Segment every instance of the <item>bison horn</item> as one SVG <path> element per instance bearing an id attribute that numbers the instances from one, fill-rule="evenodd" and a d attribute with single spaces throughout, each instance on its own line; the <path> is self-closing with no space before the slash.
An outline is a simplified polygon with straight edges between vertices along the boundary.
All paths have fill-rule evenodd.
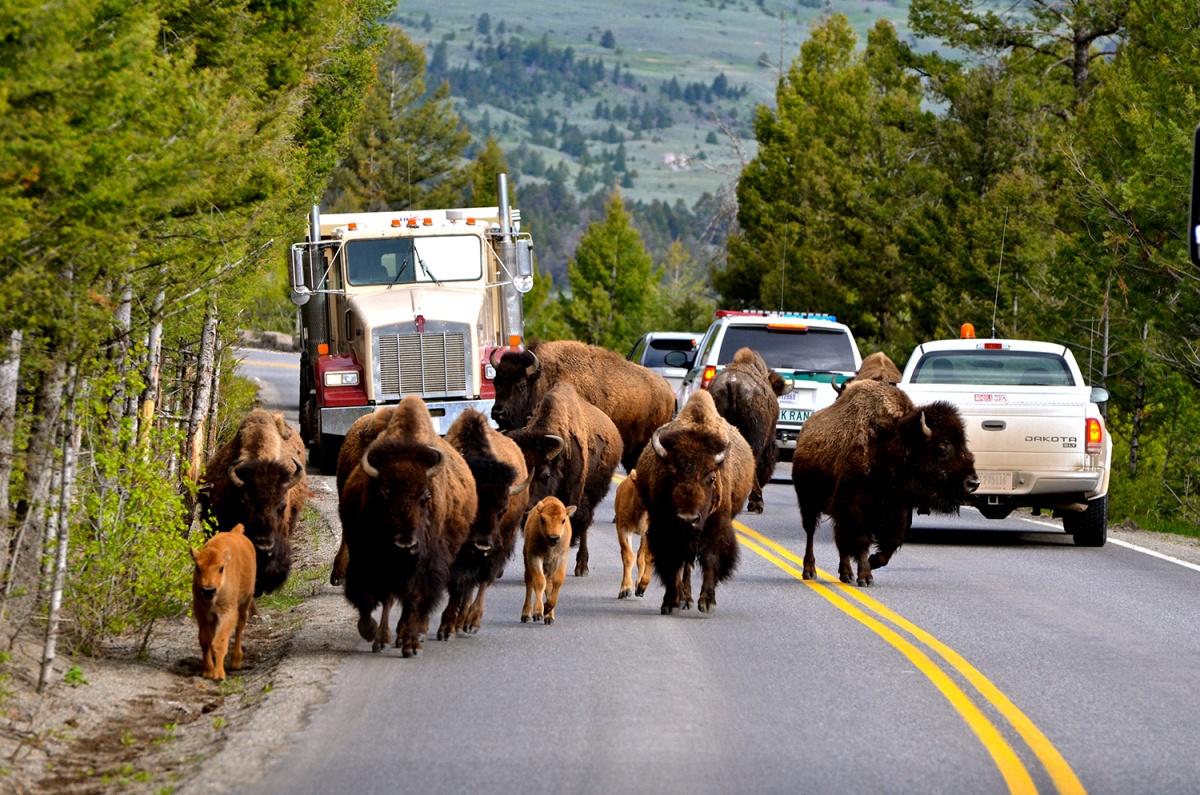
<path id="1" fill-rule="evenodd" d="M 565 446 L 565 440 L 560 436 L 547 433 L 546 438 L 555 442 L 554 446 L 549 449 L 546 454 L 546 459 L 551 460 L 561 453 Z"/>
<path id="2" fill-rule="evenodd" d="M 714 464 L 720 465 L 726 458 L 730 450 L 732 445 L 732 441 L 730 441 L 722 452 L 714 456 Z"/>
<path id="3" fill-rule="evenodd" d="M 527 490 L 531 484 L 535 473 L 531 470 L 525 480 L 510 487 L 508 494 L 511 496 L 515 496 L 520 494 Z"/>
<path id="4" fill-rule="evenodd" d="M 533 364 L 527 368 L 527 375 L 532 376 L 541 371 L 542 367 L 540 360 L 532 350 L 525 351 L 533 358 Z"/>
<path id="5" fill-rule="evenodd" d="M 662 426 L 654 431 L 651 439 L 651 443 L 654 450 L 659 457 L 665 459 L 668 457 L 668 453 L 659 440 L 659 436 L 662 430 Z"/>
<path id="6" fill-rule="evenodd" d="M 932 432 L 926 422 L 925 416 L 925 412 L 922 411 L 920 417 L 921 422 L 920 426 L 923 433 L 926 437 L 932 437 Z"/>
<path id="7" fill-rule="evenodd" d="M 370 447 L 368 447 L 360 460 L 360 466 L 365 474 L 374 479 L 378 478 L 380 473 L 375 467 L 370 464 L 369 457 Z"/>
<path id="8" fill-rule="evenodd" d="M 493 348 L 489 354 L 489 362 L 493 368 L 499 368 L 499 363 L 497 359 L 497 353 L 502 349 L 498 348 Z"/>
<path id="9" fill-rule="evenodd" d="M 245 462 L 245 458 L 239 458 L 232 463 L 228 470 L 228 478 L 233 485 L 238 488 L 244 488 L 245 484 L 243 480 L 236 474 L 236 469 Z"/>
<path id="10" fill-rule="evenodd" d="M 304 467 L 297 457 L 293 457 L 291 459 L 295 466 L 294 472 L 284 486 L 285 490 L 289 490 L 299 482 L 304 474 Z"/>
<path id="11" fill-rule="evenodd" d="M 836 393 L 840 396 L 844 391 L 846 387 L 853 379 L 849 379 L 839 384 L 835 378 L 831 383 Z"/>
<path id="12" fill-rule="evenodd" d="M 439 448 L 432 445 L 427 445 L 428 449 L 432 451 L 436 457 L 435 463 L 430 466 L 427 471 L 427 476 L 432 478 L 436 473 L 447 464 L 444 452 Z"/>

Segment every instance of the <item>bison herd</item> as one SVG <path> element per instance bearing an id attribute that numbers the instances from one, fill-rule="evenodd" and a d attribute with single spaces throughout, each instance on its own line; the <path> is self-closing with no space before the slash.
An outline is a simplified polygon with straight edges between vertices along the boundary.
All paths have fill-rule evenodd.
<path id="1" fill-rule="evenodd" d="M 742 509 L 763 512 L 762 490 L 775 468 L 775 426 L 785 381 L 748 348 L 675 414 L 673 395 L 664 378 L 599 347 L 566 341 L 540 343 L 493 360 L 496 397 L 491 419 L 471 409 L 459 415 L 442 438 L 422 400 L 414 395 L 358 419 L 348 431 L 338 459 L 336 478 L 343 538 L 330 579 L 358 611 L 357 631 L 376 651 L 393 644 L 407 657 L 420 655 L 433 609 L 446 600 L 436 634 L 438 641 L 480 630 L 486 591 L 502 574 L 523 527 L 526 598 L 520 621 L 552 623 L 571 548 L 577 547 L 574 574 L 588 574 L 587 531 L 620 463 L 628 475 L 616 492 L 616 522 L 624 570 L 618 598 L 634 595 L 632 535 L 639 536 L 637 596 L 645 594 L 651 566 L 663 588 L 662 614 L 691 608 L 693 567 L 700 567 L 699 612 L 715 610 L 717 584 L 732 576 L 740 549 L 732 522 Z M 813 534 L 822 513 L 832 520 L 841 581 L 866 587 L 902 544 L 914 510 L 953 512 L 978 485 L 960 416 L 947 402 L 917 406 L 895 386 L 899 370 L 882 354 L 873 354 L 830 406 L 811 415 L 798 438 L 791 471 L 807 543 L 802 576 L 814 578 Z M 292 532 L 308 492 L 301 441 L 279 416 L 255 409 L 209 463 L 201 496 L 218 529 L 239 537 L 196 554 L 195 606 L 207 676 L 223 677 L 222 661 L 231 627 L 236 622 L 234 667 L 238 666 L 247 597 L 278 589 L 290 570 Z M 214 561 L 229 559 L 234 546 L 248 562 L 238 565 L 228 595 L 212 585 Z M 393 637 L 389 622 L 393 607 L 400 609 Z"/>

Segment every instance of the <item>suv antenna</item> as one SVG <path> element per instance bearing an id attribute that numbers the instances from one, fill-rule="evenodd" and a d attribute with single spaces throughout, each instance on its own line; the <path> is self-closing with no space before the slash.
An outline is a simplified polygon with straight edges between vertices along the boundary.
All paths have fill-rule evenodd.
<path id="1" fill-rule="evenodd" d="M 997 274 L 993 308 L 993 314 L 991 326 L 991 338 L 996 339 L 996 318 L 1000 285 L 1000 277 L 1002 268 L 1006 234 L 1007 219 L 1009 210 L 1006 206 L 1002 230 L 1002 240 Z"/>

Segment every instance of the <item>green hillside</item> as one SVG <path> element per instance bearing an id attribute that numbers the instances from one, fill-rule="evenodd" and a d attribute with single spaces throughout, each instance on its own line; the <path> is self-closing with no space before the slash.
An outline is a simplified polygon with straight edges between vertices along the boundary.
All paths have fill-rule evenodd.
<path id="1" fill-rule="evenodd" d="M 752 120 L 756 105 L 773 104 L 778 75 L 796 58 L 812 21 L 821 14 L 821 0 L 743 2 L 658 0 L 610 2 L 599 12 L 594 4 L 573 0 L 552 4 L 512 3 L 494 11 L 465 0 L 407 2 L 391 19 L 426 49 L 431 87 L 449 79 L 459 114 L 478 143 L 493 134 L 507 152 L 518 188 L 538 184 L 556 174 L 583 203 L 618 186 L 629 201 L 646 204 L 657 202 L 693 210 L 703 197 L 734 186 L 744 158 L 753 157 Z M 847 14 L 861 37 L 882 16 L 904 31 L 908 2 L 828 2 L 827 8 Z M 540 255 L 550 271 L 560 274 L 570 247 L 555 240 Z M 670 234 L 649 242 L 658 256 Z M 710 219 L 695 217 L 676 221 L 685 225 L 703 225 Z"/>

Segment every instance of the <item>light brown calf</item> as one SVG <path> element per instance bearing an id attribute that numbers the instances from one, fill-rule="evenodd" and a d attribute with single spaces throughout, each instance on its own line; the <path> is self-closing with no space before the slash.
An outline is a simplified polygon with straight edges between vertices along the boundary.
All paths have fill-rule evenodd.
<path id="1" fill-rule="evenodd" d="M 576 506 L 567 507 L 556 497 L 550 496 L 543 499 L 532 508 L 524 526 L 524 551 L 526 596 L 521 618 L 522 623 L 545 620 L 547 626 L 555 620 L 554 611 L 566 573 L 572 532 L 569 520 L 576 510 Z"/>
<path id="2" fill-rule="evenodd" d="M 243 660 L 242 641 L 243 630 L 254 601 L 256 566 L 255 546 L 245 534 L 243 525 L 237 524 L 228 532 L 216 533 L 201 550 L 191 550 L 195 566 L 193 577 L 193 610 L 199 629 L 199 640 L 204 661 L 203 677 L 217 680 L 225 680 L 224 660 L 228 649 L 230 634 L 235 633 L 230 669 L 240 669 Z"/>
<path id="3" fill-rule="evenodd" d="M 623 567 L 623 576 L 618 596 L 619 600 L 635 595 L 642 598 L 650 581 L 653 558 L 649 551 L 645 536 L 648 525 L 648 515 L 636 488 L 636 469 L 618 485 L 615 496 L 616 516 L 615 520 Z M 635 558 L 631 543 L 633 534 L 641 537 L 636 559 L 639 574 L 635 593 L 633 589 L 632 570 Z"/>

